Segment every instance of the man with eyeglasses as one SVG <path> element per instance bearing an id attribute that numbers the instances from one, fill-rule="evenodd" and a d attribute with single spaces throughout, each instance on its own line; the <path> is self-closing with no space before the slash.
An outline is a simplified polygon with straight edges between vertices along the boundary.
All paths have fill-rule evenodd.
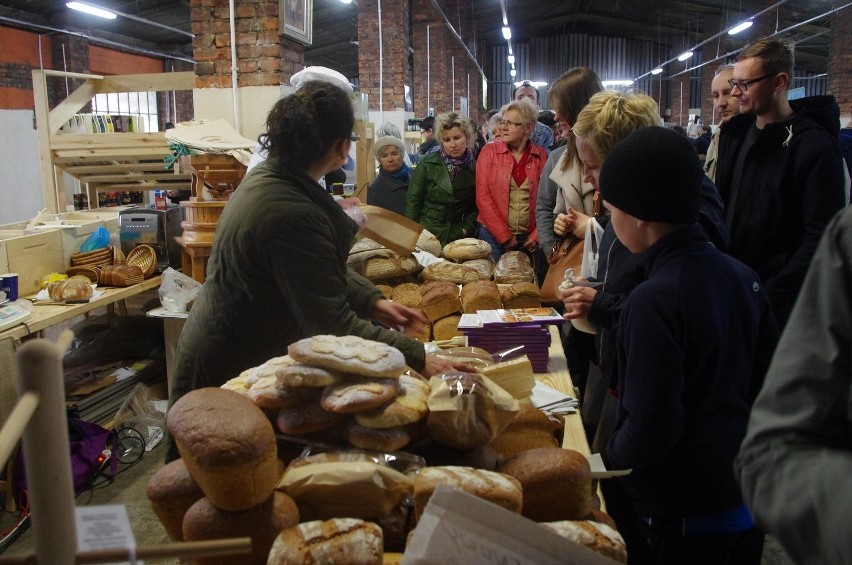
<path id="1" fill-rule="evenodd" d="M 844 206 L 844 172 L 838 144 L 839 122 L 839 107 L 832 96 L 818 96 L 788 101 L 788 93 L 793 75 L 794 57 L 791 47 L 775 39 L 763 38 L 746 47 L 738 57 L 730 80 L 731 94 L 737 101 L 740 113 L 721 126 L 715 179 L 726 208 L 726 218 L 731 239 L 731 254 L 753 268 L 763 280 L 780 328 L 786 323 L 823 230 L 835 213 Z"/>
<path id="2" fill-rule="evenodd" d="M 553 143 L 553 132 L 550 127 L 541 122 L 535 121 L 535 127 L 530 142 L 540 146 L 544 149 L 548 156 L 550 152 L 550 147 Z M 529 81 L 525 80 L 518 86 L 514 90 L 512 96 L 513 100 L 518 100 L 528 99 L 533 102 L 536 107 L 539 108 L 538 89 Z"/>

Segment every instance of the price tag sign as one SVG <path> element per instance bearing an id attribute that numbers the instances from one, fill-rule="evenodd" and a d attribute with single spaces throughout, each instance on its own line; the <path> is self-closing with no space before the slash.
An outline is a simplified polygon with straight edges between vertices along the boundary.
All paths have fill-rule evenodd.
<path id="1" fill-rule="evenodd" d="M 101 506 L 87 506 L 75 508 L 75 514 L 77 537 L 78 551 L 94 551 L 106 549 L 127 548 L 135 548 L 136 544 L 125 505 L 103 505 Z M 138 560 L 132 562 L 133 565 L 144 563 Z M 121 565 L 131 565 L 130 561 L 124 561 Z"/>

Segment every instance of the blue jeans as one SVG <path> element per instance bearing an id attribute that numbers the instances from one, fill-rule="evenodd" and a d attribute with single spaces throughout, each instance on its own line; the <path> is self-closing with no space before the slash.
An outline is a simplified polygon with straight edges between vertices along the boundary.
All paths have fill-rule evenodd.
<path id="1" fill-rule="evenodd" d="M 492 249 L 492 258 L 496 264 L 500 258 L 507 250 L 504 246 L 497 242 L 495 237 L 490 232 L 484 224 L 479 224 L 479 233 L 478 238 L 488 243 Z M 522 234 L 517 234 L 516 237 L 518 242 L 519 248 L 517 249 L 526 253 L 526 250 L 522 247 L 527 238 L 528 234 L 524 233 Z"/>

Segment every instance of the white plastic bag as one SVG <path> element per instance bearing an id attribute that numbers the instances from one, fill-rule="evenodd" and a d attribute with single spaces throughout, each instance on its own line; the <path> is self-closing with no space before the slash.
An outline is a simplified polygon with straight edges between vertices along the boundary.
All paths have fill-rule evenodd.
<path id="1" fill-rule="evenodd" d="M 196 297 L 202 285 L 190 277 L 169 267 L 163 273 L 160 287 L 158 291 L 159 298 L 161 303 L 165 309 L 171 312 L 179 313 L 186 312 L 188 306 Z"/>
<path id="2" fill-rule="evenodd" d="M 603 234 L 603 229 L 594 218 L 590 218 L 587 224 L 584 240 L 583 258 L 581 268 L 580 276 L 584 279 L 597 278 L 598 265 L 599 259 L 599 242 Z"/>

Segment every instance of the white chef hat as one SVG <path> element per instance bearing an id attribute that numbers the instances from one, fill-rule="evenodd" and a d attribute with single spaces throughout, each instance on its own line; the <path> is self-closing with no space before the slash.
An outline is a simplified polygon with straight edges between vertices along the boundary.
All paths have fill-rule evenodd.
<path id="1" fill-rule="evenodd" d="M 354 91 L 352 84 L 350 84 L 346 77 L 339 72 L 329 68 L 321 66 L 309 66 L 291 76 L 290 83 L 296 89 L 300 88 L 305 82 L 315 80 L 330 83 L 342 88 L 345 92 L 350 93 Z"/>

